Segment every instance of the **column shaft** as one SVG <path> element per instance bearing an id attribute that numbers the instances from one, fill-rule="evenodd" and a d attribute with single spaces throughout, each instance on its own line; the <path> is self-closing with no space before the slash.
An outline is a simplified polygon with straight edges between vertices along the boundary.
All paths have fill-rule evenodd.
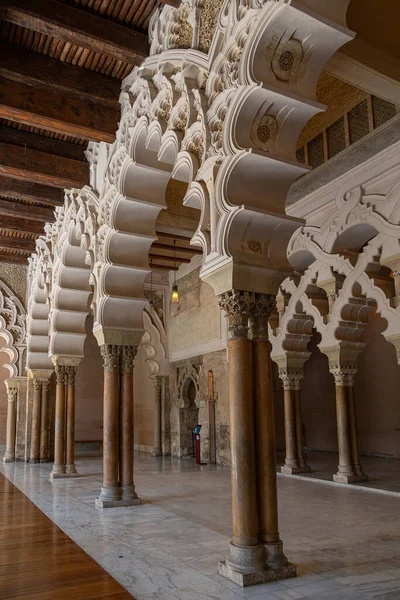
<path id="1" fill-rule="evenodd" d="M 133 361 L 136 354 L 136 348 L 129 346 L 123 346 L 121 352 L 121 382 L 120 405 L 120 482 L 123 502 L 128 502 L 131 504 L 139 504 L 140 502 L 135 492 L 134 477 L 134 399 L 133 376 Z"/>
<path id="2" fill-rule="evenodd" d="M 162 380 L 163 379 L 159 376 L 156 377 L 155 388 L 154 421 L 154 442 L 152 456 L 159 456 L 162 454 L 161 449 L 161 402 Z"/>
<path id="3" fill-rule="evenodd" d="M 66 422 L 66 473 L 69 475 L 74 475 L 77 473 L 75 465 L 74 455 L 75 443 L 75 384 L 77 368 L 73 366 L 66 367 L 67 385 L 67 399 Z"/>
<path id="4" fill-rule="evenodd" d="M 18 392 L 16 388 L 7 388 L 7 396 L 8 400 L 7 407 L 7 417 L 6 440 L 6 449 L 5 453 L 3 457 L 3 462 L 14 462 L 15 460 L 16 427 L 17 415 L 17 404 Z"/>
<path id="5" fill-rule="evenodd" d="M 54 463 L 51 477 L 53 478 L 65 475 L 66 471 L 65 464 L 65 414 L 66 404 L 65 367 L 57 364 L 55 368 L 56 376 L 56 395 L 55 418 L 55 434 Z"/>
<path id="6" fill-rule="evenodd" d="M 117 490 L 119 483 L 119 374 L 118 367 L 114 370 L 104 369 L 104 418 L 103 467 L 103 476 L 104 478 L 103 487 L 111 490 L 115 489 L 118 499 L 120 496 L 120 490 Z"/>
<path id="7" fill-rule="evenodd" d="M 290 374 L 285 373 L 280 375 L 284 385 L 284 415 L 285 437 L 285 450 L 286 448 L 285 463 L 280 472 L 291 474 L 299 471 L 299 465 L 297 457 L 297 451 L 295 409 L 294 382 L 294 377 Z"/>
<path id="8" fill-rule="evenodd" d="M 261 542 L 275 544 L 280 542 L 278 527 L 278 513 L 276 463 L 275 432 L 271 365 L 269 353 L 269 340 L 255 339 L 253 343 L 254 377 L 255 387 L 254 391 L 256 455 L 256 462 L 259 529 L 259 538 Z"/>
<path id="9" fill-rule="evenodd" d="M 311 471 L 310 467 L 307 466 L 304 455 L 303 436 L 303 423 L 302 419 L 301 396 L 301 392 L 298 386 L 294 391 L 295 409 L 296 436 L 297 457 L 299 466 L 302 471 Z"/>
<path id="10" fill-rule="evenodd" d="M 41 409 L 40 443 L 40 462 L 49 462 L 50 458 L 50 427 L 49 392 L 49 381 L 43 381 L 42 384 Z"/>
<path id="11" fill-rule="evenodd" d="M 30 463 L 36 463 L 40 462 L 40 440 L 41 418 L 41 388 L 42 382 L 36 379 L 33 380 L 34 392 L 33 396 L 32 417 L 31 442 L 30 451 Z"/>
<path id="12" fill-rule="evenodd" d="M 343 385 L 336 385 L 336 399 L 337 421 L 339 460 L 338 474 L 342 474 L 346 476 L 352 476 L 354 472 L 352 464 L 350 429 L 349 415 L 347 401 L 347 388 Z"/>
<path id="13" fill-rule="evenodd" d="M 368 481 L 368 476 L 363 473 L 362 468 L 360 462 L 358 441 L 357 422 L 355 403 L 354 392 L 354 387 L 351 383 L 348 387 L 348 404 L 350 427 L 351 442 L 352 460 L 353 466 L 356 474 L 361 480 Z"/>

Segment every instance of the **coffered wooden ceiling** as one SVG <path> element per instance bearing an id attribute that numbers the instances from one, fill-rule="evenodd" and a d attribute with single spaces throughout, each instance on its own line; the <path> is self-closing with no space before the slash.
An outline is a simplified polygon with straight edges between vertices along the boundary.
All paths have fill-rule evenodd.
<path id="1" fill-rule="evenodd" d="M 52 220 L 54 207 L 63 204 L 63 188 L 81 187 L 89 182 L 89 172 L 83 153 L 89 140 L 113 142 L 120 114 L 118 100 L 121 80 L 149 54 L 147 33 L 150 17 L 163 3 L 177 6 L 181 0 L 0 0 L 0 261 L 24 262 L 34 248 L 35 240 L 43 231 L 44 222 Z"/>

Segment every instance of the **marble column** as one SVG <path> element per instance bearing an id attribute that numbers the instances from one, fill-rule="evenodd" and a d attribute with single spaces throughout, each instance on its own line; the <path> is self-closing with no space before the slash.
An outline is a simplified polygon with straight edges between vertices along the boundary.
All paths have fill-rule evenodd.
<path id="1" fill-rule="evenodd" d="M 228 318 L 228 384 L 230 424 L 231 474 L 233 533 L 228 559 L 219 563 L 219 573 L 238 584 L 244 586 L 265 582 L 268 571 L 265 559 L 264 547 L 259 541 L 259 530 L 257 502 L 254 426 L 254 416 L 252 386 L 252 353 L 248 327 L 249 313 L 254 304 L 254 294 L 233 290 L 219 296 L 219 303 Z"/>
<path id="2" fill-rule="evenodd" d="M 283 552 L 283 543 L 280 538 L 278 524 L 278 509 L 274 409 L 272 370 L 268 332 L 268 318 L 275 305 L 275 297 L 267 294 L 255 294 L 255 303 L 252 310 L 251 331 L 253 358 L 254 408 L 256 471 L 256 478 L 259 532 L 259 539 L 265 549 L 267 566 L 275 571 L 275 579 L 291 577 L 296 575 L 296 567 L 289 564 Z"/>
<path id="3" fill-rule="evenodd" d="M 304 454 L 303 433 L 303 429 L 302 410 L 301 401 L 300 378 L 296 378 L 294 382 L 294 392 L 295 412 L 296 434 L 296 444 L 298 464 L 300 471 L 298 472 L 310 472 L 311 468 L 306 464 L 306 460 Z"/>
<path id="4" fill-rule="evenodd" d="M 300 382 L 303 376 L 302 372 L 292 372 L 288 370 L 280 370 L 280 377 L 283 383 L 284 391 L 284 413 L 285 435 L 285 464 L 281 468 L 281 472 L 285 474 L 294 474 L 304 472 L 309 472 L 310 468 L 305 464 L 303 447 L 302 432 L 301 402 L 300 397 Z"/>
<path id="5" fill-rule="evenodd" d="M 101 348 L 101 354 L 103 358 L 104 372 L 104 384 L 103 431 L 103 484 L 99 498 L 96 498 L 96 505 L 102 508 L 118 506 L 121 500 L 122 495 L 119 483 L 119 368 L 120 346 L 114 345 L 103 345 Z"/>
<path id="6" fill-rule="evenodd" d="M 42 383 L 41 408 L 40 442 L 40 462 L 45 463 L 49 462 L 50 458 L 50 417 L 49 394 L 49 390 L 50 384 L 48 380 L 43 380 Z"/>
<path id="7" fill-rule="evenodd" d="M 136 494 L 134 480 L 134 421 L 133 364 L 134 358 L 136 354 L 136 347 L 130 346 L 122 346 L 121 353 L 120 406 L 120 429 L 119 450 L 120 472 L 121 499 L 124 506 L 137 505 L 142 503 Z"/>
<path id="8" fill-rule="evenodd" d="M 352 458 L 353 467 L 357 476 L 360 477 L 359 481 L 367 481 L 368 477 L 362 470 L 359 453 L 358 440 L 357 424 L 355 403 L 354 390 L 354 376 L 348 376 L 348 403 L 350 427 Z"/>
<path id="9" fill-rule="evenodd" d="M 74 458 L 75 440 L 75 387 L 77 368 L 76 366 L 66 366 L 65 368 L 66 382 L 65 380 L 66 386 L 66 475 L 71 476 L 77 475 Z"/>
<path id="10" fill-rule="evenodd" d="M 354 439 L 352 435 L 352 428 L 355 432 L 355 422 L 354 399 L 349 392 L 350 382 L 352 388 L 352 383 L 355 371 L 354 369 L 336 368 L 330 370 L 335 379 L 336 399 L 337 432 L 338 438 L 339 463 L 337 473 L 333 475 L 333 480 L 340 483 L 353 483 L 367 480 L 365 474 L 358 474 L 354 464 L 353 454 L 354 448 Z M 353 408 L 353 422 L 352 424 L 350 414 Z M 356 460 L 358 460 L 358 447 L 357 450 L 357 456 Z M 348 406 L 352 403 L 352 407 Z"/>
<path id="11" fill-rule="evenodd" d="M 17 387 L 12 386 L 6 382 L 7 392 L 7 417 L 6 440 L 6 450 L 3 459 L 3 463 L 14 462 L 16 457 L 15 451 L 16 437 L 17 409 L 17 405 L 18 391 Z"/>
<path id="12" fill-rule="evenodd" d="M 35 378 L 33 381 L 34 392 L 33 397 L 32 413 L 31 432 L 30 459 L 29 460 L 30 463 L 40 463 L 40 442 L 41 420 L 41 405 L 42 385 L 42 381 Z"/>
<path id="13" fill-rule="evenodd" d="M 162 376 L 156 376 L 155 381 L 155 390 L 154 423 L 154 444 L 152 454 L 152 456 L 158 456 L 162 455 L 161 446 L 161 413 L 162 391 Z"/>
<path id="14" fill-rule="evenodd" d="M 66 401 L 66 375 L 65 366 L 61 365 L 55 365 L 56 381 L 56 395 L 55 418 L 54 462 L 52 471 L 50 475 L 51 479 L 66 477 L 65 454 L 65 423 Z"/>

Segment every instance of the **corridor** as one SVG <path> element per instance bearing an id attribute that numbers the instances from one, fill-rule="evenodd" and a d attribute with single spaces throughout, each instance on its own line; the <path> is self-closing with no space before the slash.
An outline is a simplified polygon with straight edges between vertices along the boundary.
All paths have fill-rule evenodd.
<path id="1" fill-rule="evenodd" d="M 102 477 L 101 458 L 77 459 L 77 466 L 81 477 L 49 483 L 50 465 L 5 464 L 1 471 L 51 519 L 138 600 L 237 600 L 242 597 L 257 600 L 295 600 L 301 598 L 319 600 L 395 600 L 400 598 L 400 545 L 399 498 L 342 486 L 333 486 L 285 477 L 278 477 L 281 535 L 286 541 L 286 554 L 291 561 L 298 565 L 299 577 L 265 585 L 242 589 L 217 574 L 217 560 L 224 560 L 231 533 L 230 472 L 228 468 L 211 466 L 197 467 L 189 459 L 153 458 L 139 453 L 136 457 L 136 472 L 137 492 L 143 502 L 142 506 L 103 510 L 96 508 L 94 503 Z"/>

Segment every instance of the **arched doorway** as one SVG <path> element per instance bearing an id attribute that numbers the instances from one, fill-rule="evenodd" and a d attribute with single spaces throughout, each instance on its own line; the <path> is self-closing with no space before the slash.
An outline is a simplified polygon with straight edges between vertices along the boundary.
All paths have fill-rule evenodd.
<path id="1" fill-rule="evenodd" d="M 183 383 L 182 392 L 183 405 L 180 411 L 180 456 L 193 456 L 192 432 L 198 423 L 199 417 L 199 409 L 197 404 L 198 398 L 198 388 L 192 377 L 187 377 Z"/>

